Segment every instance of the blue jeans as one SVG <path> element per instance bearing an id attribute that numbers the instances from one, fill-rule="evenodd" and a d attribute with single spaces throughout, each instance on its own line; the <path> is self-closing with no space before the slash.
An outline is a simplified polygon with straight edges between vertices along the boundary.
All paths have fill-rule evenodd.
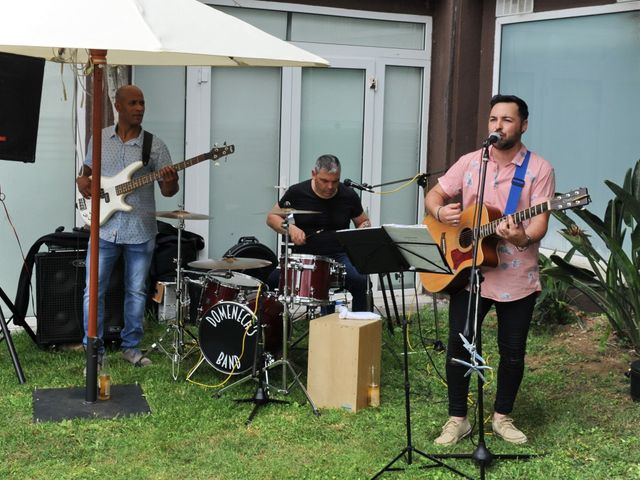
<path id="1" fill-rule="evenodd" d="M 99 272 L 97 338 L 103 339 L 104 323 L 105 297 L 113 268 L 120 256 L 124 254 L 124 327 L 121 333 L 121 349 L 133 348 L 138 346 L 143 336 L 143 322 L 147 296 L 146 282 L 155 247 L 155 237 L 146 243 L 138 244 L 117 244 L 100 239 L 99 244 Z M 82 343 L 87 346 L 89 298 L 91 243 L 89 245 L 87 256 L 86 285 L 84 293 L 84 302 L 83 306 L 85 335 Z"/>

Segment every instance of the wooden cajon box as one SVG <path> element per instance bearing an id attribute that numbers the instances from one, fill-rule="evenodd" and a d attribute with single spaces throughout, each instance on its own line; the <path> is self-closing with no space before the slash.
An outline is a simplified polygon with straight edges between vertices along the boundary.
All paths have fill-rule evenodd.
<path id="1" fill-rule="evenodd" d="M 367 406 L 367 397 L 368 387 L 371 381 L 371 367 L 374 367 L 376 384 L 380 385 L 381 339 L 381 320 L 368 320 L 340 319 L 338 314 L 333 314 L 310 320 L 309 337 L 307 388 L 310 396 L 318 408 L 339 408 L 355 412 Z"/>

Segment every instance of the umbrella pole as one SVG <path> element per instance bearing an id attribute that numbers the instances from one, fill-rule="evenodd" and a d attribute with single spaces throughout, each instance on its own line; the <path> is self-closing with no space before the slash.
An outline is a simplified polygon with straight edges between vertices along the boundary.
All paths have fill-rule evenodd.
<path id="1" fill-rule="evenodd" d="M 97 361 L 100 339 L 97 338 L 97 333 L 99 266 L 99 243 L 100 209 L 101 158 L 103 78 L 106 61 L 107 50 L 99 50 L 91 49 L 90 54 L 93 67 L 92 130 L 93 145 L 92 154 L 91 214 L 90 239 L 91 250 L 90 254 L 89 307 L 86 360 L 86 380 L 85 401 L 92 403 L 97 400 Z"/>

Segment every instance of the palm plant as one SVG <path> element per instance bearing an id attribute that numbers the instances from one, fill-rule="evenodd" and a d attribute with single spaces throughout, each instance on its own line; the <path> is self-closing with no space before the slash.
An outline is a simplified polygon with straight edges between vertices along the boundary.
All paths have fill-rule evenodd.
<path id="1" fill-rule="evenodd" d="M 554 276 L 543 273 L 549 268 L 553 266 L 551 259 L 540 253 L 538 261 L 541 272 L 540 281 L 542 285 L 542 290 L 536 301 L 536 307 L 533 314 L 533 321 L 538 324 L 543 325 L 553 325 L 557 324 L 562 325 L 569 324 L 579 320 L 575 307 L 571 306 L 575 299 L 570 293 L 570 286 L 564 281 Z"/>
<path id="2" fill-rule="evenodd" d="M 558 279 L 581 291 L 600 307 L 619 336 L 628 339 L 636 349 L 640 351 L 640 159 L 632 169 L 627 170 L 622 187 L 608 180 L 604 182 L 616 196 L 609 201 L 603 218 L 601 219 L 587 209 L 579 210 L 572 210 L 572 214 L 578 216 L 604 243 L 608 251 L 602 254 L 593 246 L 587 233 L 576 225 L 566 213 L 554 211 L 553 215 L 567 227 L 559 232 L 571 244 L 571 248 L 564 258 L 554 254 L 550 257 L 555 266 L 549 266 L 543 269 L 543 273 Z M 582 268 L 569 263 L 576 253 L 582 255 L 588 263 L 590 268 Z M 629 245 L 624 244 L 629 231 Z"/>

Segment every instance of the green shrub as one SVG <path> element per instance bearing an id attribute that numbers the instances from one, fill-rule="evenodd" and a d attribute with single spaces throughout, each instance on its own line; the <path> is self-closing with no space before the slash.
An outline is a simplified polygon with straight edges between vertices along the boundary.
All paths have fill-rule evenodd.
<path id="1" fill-rule="evenodd" d="M 587 209 L 570 211 L 572 215 L 576 215 L 601 239 L 608 250 L 608 255 L 601 254 L 593 245 L 588 234 L 577 226 L 566 213 L 554 211 L 553 215 L 567 227 L 559 232 L 571 244 L 571 248 L 564 258 L 554 254 L 549 258 L 557 266 L 550 266 L 543 269 L 544 275 L 552 276 L 581 291 L 600 307 L 619 336 L 628 339 L 636 350 L 640 350 L 640 159 L 632 169 L 627 170 L 622 187 L 608 180 L 604 182 L 616 196 L 609 201 L 603 218 L 601 219 Z M 581 255 L 589 262 L 590 268 L 581 268 L 569 263 L 576 252 Z M 628 246 L 624 243 L 629 232 Z"/>

